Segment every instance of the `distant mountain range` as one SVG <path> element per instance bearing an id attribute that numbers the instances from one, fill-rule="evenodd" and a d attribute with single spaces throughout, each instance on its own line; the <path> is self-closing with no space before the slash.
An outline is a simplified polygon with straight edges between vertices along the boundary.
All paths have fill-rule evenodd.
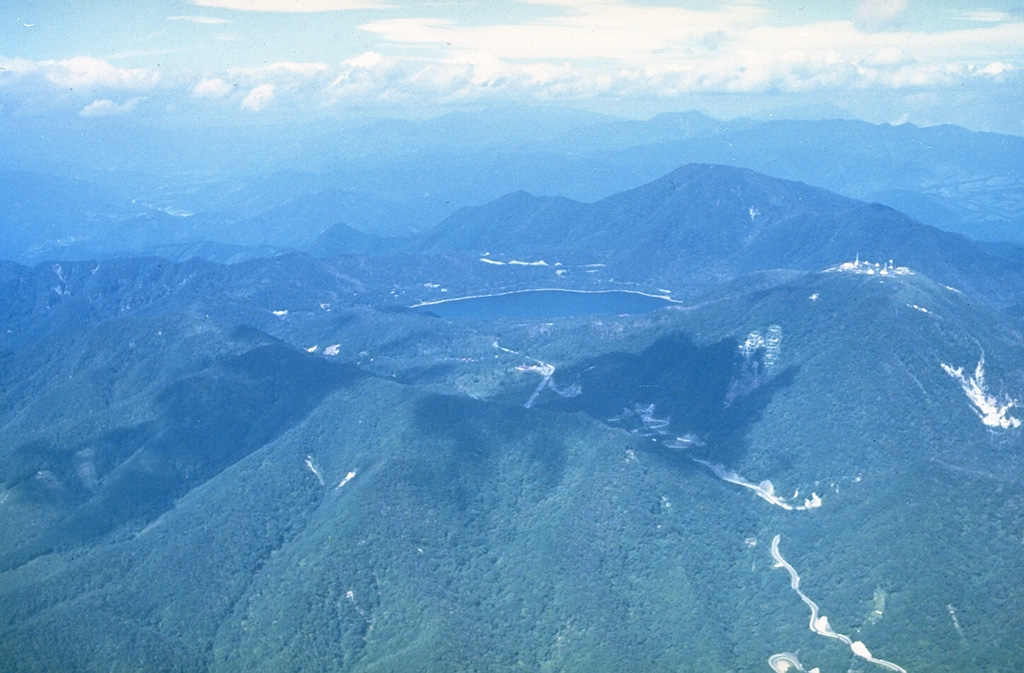
<path id="1" fill-rule="evenodd" d="M 316 251 L 316 239 L 337 222 L 368 234 L 404 237 L 430 228 L 463 206 L 479 206 L 516 190 L 593 202 L 653 180 L 688 162 L 732 165 L 814 185 L 853 198 L 886 204 L 930 225 L 980 240 L 1024 242 L 1024 137 L 971 132 L 961 128 L 875 125 L 853 120 L 792 121 L 716 120 L 694 112 L 662 115 L 641 122 L 561 110 L 493 110 L 420 121 L 387 120 L 363 126 L 323 126 L 264 134 L 256 144 L 237 128 L 189 132 L 150 129 L 150 138 L 141 129 L 128 150 L 123 139 L 103 137 L 103 125 L 78 128 L 72 146 L 51 148 L 66 160 L 50 160 L 43 141 L 12 134 L 0 135 L 8 152 L 0 164 L 0 225 L 7 234 L 0 242 L 0 257 L 25 263 L 152 253 L 161 246 L 206 243 L 253 246 L 252 254 L 271 254 L 280 248 Z M 52 131 L 47 142 L 60 143 L 67 131 Z M 211 248 L 212 259 L 225 259 Z M 253 155 L 254 143 L 264 149 Z"/>

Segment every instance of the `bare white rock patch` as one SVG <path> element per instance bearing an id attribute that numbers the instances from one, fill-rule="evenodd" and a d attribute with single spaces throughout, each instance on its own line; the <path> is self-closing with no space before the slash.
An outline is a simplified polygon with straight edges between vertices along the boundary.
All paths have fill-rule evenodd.
<path id="1" fill-rule="evenodd" d="M 346 474 L 346 475 L 334 489 L 340 489 L 352 480 L 356 476 L 357 472 L 356 470 L 352 470 Z"/>
<path id="2" fill-rule="evenodd" d="M 1011 408 L 1019 405 L 1017 400 L 1004 396 L 1001 401 L 989 392 L 986 385 L 984 368 L 985 362 L 984 353 L 977 364 L 973 375 L 965 375 L 963 367 L 954 367 L 945 363 L 940 363 L 944 371 L 951 377 L 957 380 L 970 401 L 983 424 L 990 428 L 1007 429 L 1020 427 L 1021 421 L 1008 413 Z"/>

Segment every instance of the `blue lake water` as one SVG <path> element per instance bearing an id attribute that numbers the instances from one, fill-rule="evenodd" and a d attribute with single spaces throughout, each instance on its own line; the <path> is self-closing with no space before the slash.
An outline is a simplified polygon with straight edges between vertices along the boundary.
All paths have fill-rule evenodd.
<path id="1" fill-rule="evenodd" d="M 649 312 L 679 304 L 667 298 L 626 291 L 608 291 L 586 292 L 551 289 L 541 289 L 455 299 L 415 306 L 415 310 L 426 311 L 448 319 L 489 320 L 506 318 L 519 319 L 541 319 L 594 314 L 637 314 Z"/>

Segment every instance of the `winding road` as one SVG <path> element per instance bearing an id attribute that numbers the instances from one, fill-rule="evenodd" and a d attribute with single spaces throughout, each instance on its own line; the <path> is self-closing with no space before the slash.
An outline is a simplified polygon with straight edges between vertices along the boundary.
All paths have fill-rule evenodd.
<path id="1" fill-rule="evenodd" d="M 812 497 L 805 500 L 803 505 L 791 505 L 783 499 L 775 494 L 773 485 L 770 480 L 765 480 L 758 484 L 750 482 L 734 472 L 728 470 L 722 465 L 695 458 L 694 461 L 711 469 L 718 478 L 754 491 L 759 497 L 772 504 L 789 511 L 805 511 L 821 507 L 822 500 L 816 493 L 812 493 Z"/>
<path id="2" fill-rule="evenodd" d="M 776 567 L 785 568 L 789 573 L 791 587 L 811 610 L 809 627 L 812 632 L 827 637 L 840 640 L 849 646 L 854 655 L 890 670 L 900 673 L 908 673 L 905 669 L 889 661 L 874 658 L 862 641 L 854 641 L 846 635 L 835 632 L 829 625 L 827 617 L 819 614 L 819 606 L 800 590 L 800 577 L 795 568 L 784 559 L 779 551 L 780 535 L 775 535 L 771 544 L 771 554 L 776 562 Z"/>
<path id="3" fill-rule="evenodd" d="M 545 388 L 549 388 L 562 397 L 574 397 L 580 394 L 581 390 L 578 385 L 570 385 L 563 389 L 559 389 L 555 384 L 553 378 L 555 367 L 538 359 L 501 346 L 495 340 L 493 347 L 504 352 L 516 355 L 536 363 L 531 365 L 523 365 L 517 368 L 520 371 L 534 372 L 540 375 L 542 379 L 532 394 L 524 405 L 525 408 L 531 408 L 540 394 Z"/>
<path id="4" fill-rule="evenodd" d="M 773 655 L 769 657 L 768 664 L 775 673 L 786 673 L 792 669 L 801 672 L 805 671 L 795 654 L 786 652 Z M 817 668 L 813 668 L 810 673 L 816 673 L 820 670 Z"/>

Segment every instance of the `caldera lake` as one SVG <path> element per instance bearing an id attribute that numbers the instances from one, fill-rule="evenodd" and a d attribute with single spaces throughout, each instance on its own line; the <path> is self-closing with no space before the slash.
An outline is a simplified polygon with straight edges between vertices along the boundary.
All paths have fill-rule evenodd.
<path id="1" fill-rule="evenodd" d="M 592 291 L 553 289 L 535 289 L 457 298 L 422 303 L 412 306 L 412 310 L 429 312 L 443 318 L 457 320 L 482 320 L 515 319 L 531 320 L 595 314 L 640 314 L 683 304 L 668 297 L 633 291 L 614 290 L 606 291 Z"/>

